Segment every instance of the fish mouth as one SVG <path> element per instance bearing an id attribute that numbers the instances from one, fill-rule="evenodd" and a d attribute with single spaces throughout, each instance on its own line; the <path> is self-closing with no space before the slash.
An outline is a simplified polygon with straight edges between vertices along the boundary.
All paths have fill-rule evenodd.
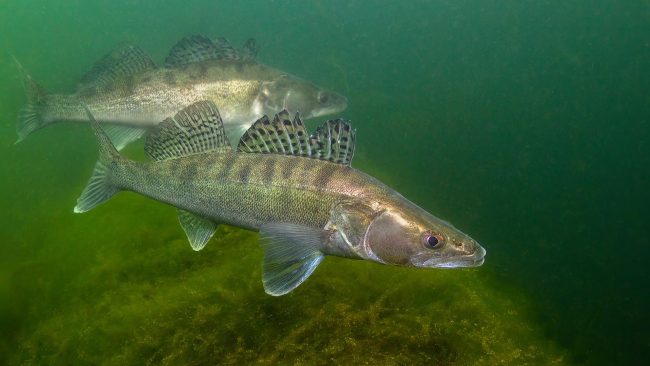
<path id="1" fill-rule="evenodd" d="M 449 258 L 433 258 L 423 263 L 421 267 L 440 268 L 468 268 L 481 266 L 484 262 L 486 251 L 484 248 L 477 244 L 477 248 L 473 254 L 468 255 Z"/>
<path id="2" fill-rule="evenodd" d="M 347 98 L 341 95 L 337 95 L 337 101 L 331 105 L 321 108 L 317 110 L 312 113 L 312 117 L 318 117 L 332 114 L 342 112 L 347 108 L 348 104 Z"/>

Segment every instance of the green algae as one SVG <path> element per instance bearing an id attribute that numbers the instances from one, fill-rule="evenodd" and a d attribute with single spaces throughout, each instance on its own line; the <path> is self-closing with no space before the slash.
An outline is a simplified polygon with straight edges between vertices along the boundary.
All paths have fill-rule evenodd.
<path id="1" fill-rule="evenodd" d="M 14 269 L 10 274 L 16 315 L 29 319 L 12 341 L 9 359 L 14 364 L 189 364 L 331 364 L 510 364 L 565 364 L 565 353 L 533 327 L 528 316 L 526 298 L 514 291 L 501 291 L 479 270 L 446 271 L 442 270 L 420 271 L 328 257 L 308 282 L 289 295 L 277 298 L 266 295 L 261 284 L 260 264 L 262 256 L 255 233 L 223 226 L 203 251 L 193 253 L 176 222 L 173 209 L 126 193 L 88 215 L 78 215 L 64 224 L 44 226 L 52 243 L 65 243 L 73 238 L 92 243 L 92 249 L 85 248 L 85 256 L 46 255 Z"/>
<path id="2" fill-rule="evenodd" d="M 0 5 L 0 154 L 0 364 L 214 364 L 218 363 L 319 364 L 327 363 L 394 364 L 642 364 L 648 352 L 647 237 L 649 162 L 648 43 L 642 28 L 647 25 L 648 2 L 557 3 L 480 1 L 345 2 L 208 2 L 166 1 L 59 2 L 7 0 Z M 126 40 L 140 45 L 161 62 L 174 40 L 191 33 L 230 37 L 238 45 L 252 35 L 264 47 L 260 60 L 348 95 L 350 106 L 340 117 L 352 119 L 359 131 L 355 166 L 382 179 L 414 201 L 471 233 L 489 250 L 484 267 L 467 271 L 418 271 L 329 258 L 297 292 L 276 300 L 263 294 L 259 270 L 261 255 L 255 234 L 225 227 L 201 254 L 192 252 L 176 222 L 174 209 L 126 193 L 87 215 L 73 216 L 71 210 L 97 155 L 91 132 L 82 126 L 52 126 L 15 147 L 14 121 L 25 98 L 10 53 L 18 57 L 38 82 L 52 92 L 72 91 L 79 76 L 112 47 Z"/>
<path id="3" fill-rule="evenodd" d="M 6 156 L 5 170 L 14 178 L 0 181 L 5 207 L 0 216 L 6 227 L 0 262 L 0 359 L 10 364 L 106 364 L 302 364 L 365 364 L 510 365 L 567 364 L 567 352 L 556 345 L 533 320 L 532 305 L 525 293 L 498 282 L 486 268 L 467 270 L 415 270 L 328 257 L 307 282 L 287 296 L 277 298 L 265 295 L 261 282 L 261 253 L 255 233 L 224 226 L 202 252 L 192 252 L 177 221 L 175 209 L 131 193 L 123 193 L 89 213 L 81 215 L 71 214 L 75 199 L 83 187 L 96 157 L 96 145 L 88 128 L 56 127 L 14 147 L 12 129 L 5 126 L 0 137 Z M 356 165 L 368 168 L 377 164 L 362 149 Z M 126 154 L 142 158 L 142 145 L 128 147 Z M 380 103 L 389 97 L 377 91 L 370 96 Z M 16 118 L 14 109 L 5 112 L 12 119 Z M 372 171 L 391 177 L 376 166 Z M 20 192 L 20 199 L 15 199 L 12 192 Z"/>

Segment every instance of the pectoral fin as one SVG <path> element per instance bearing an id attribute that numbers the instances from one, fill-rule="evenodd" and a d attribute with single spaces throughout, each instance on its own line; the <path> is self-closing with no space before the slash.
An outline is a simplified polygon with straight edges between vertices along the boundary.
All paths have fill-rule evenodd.
<path id="1" fill-rule="evenodd" d="M 320 263 L 325 255 L 320 251 L 324 236 L 323 231 L 295 224 L 284 224 L 274 223 L 265 225 L 260 228 L 261 242 L 265 252 L 263 267 L 263 282 L 266 293 L 275 296 L 281 296 L 291 291 L 297 287 L 309 277 Z"/>
<path id="2" fill-rule="evenodd" d="M 198 251 L 204 248 L 204 247 L 213 235 L 219 225 L 210 220 L 190 212 L 178 209 L 178 213 L 179 221 L 188 238 L 193 250 Z"/>

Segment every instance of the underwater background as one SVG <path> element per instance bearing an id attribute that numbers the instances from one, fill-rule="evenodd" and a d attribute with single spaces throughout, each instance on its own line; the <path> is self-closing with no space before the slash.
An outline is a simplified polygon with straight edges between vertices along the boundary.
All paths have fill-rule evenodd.
<path id="1" fill-rule="evenodd" d="M 646 1 L 279 1 L 67 1 L 3 0 L 0 4 L 0 268 L 0 364 L 301 364 L 572 365 L 643 364 L 650 349 L 648 275 L 650 206 L 650 2 Z M 15 55 L 36 80 L 51 92 L 72 92 L 80 77 L 103 55 L 124 41 L 139 45 L 160 63 L 175 41 L 192 33 L 226 37 L 238 45 L 251 36 L 262 46 L 258 60 L 347 95 L 349 106 L 340 116 L 352 120 L 358 132 L 354 167 L 378 178 L 435 215 L 449 221 L 479 241 L 488 250 L 485 264 L 477 269 L 431 270 L 400 268 L 328 257 L 309 280 L 289 295 L 277 298 L 265 295 L 261 281 L 262 253 L 256 233 L 222 225 L 203 252 L 191 251 L 173 208 L 132 193 L 122 193 L 97 209 L 79 216 L 71 211 L 97 159 L 97 145 L 88 125 L 60 124 L 43 129 L 16 145 L 15 120 L 26 99 L 11 55 Z M 142 142 L 125 149 L 128 156 L 143 158 Z M 310 128 L 322 123 L 323 118 L 308 121 Z"/>

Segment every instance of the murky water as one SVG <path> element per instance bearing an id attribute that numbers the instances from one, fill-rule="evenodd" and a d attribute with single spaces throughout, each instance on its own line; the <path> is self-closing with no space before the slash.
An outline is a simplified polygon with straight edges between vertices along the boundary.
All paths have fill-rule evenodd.
<path id="1" fill-rule="evenodd" d="M 650 32 L 650 4 L 641 1 L 553 2 L 446 1 L 380 2 L 350 1 L 258 1 L 240 2 L 134 1 L 86 2 L 4 1 L 0 6 L 0 149 L 2 220 L 0 254 L 0 360 L 8 364 L 331 364 L 640 364 L 650 345 L 647 285 L 650 142 Z M 38 83 L 53 92 L 72 92 L 79 78 L 104 54 L 123 41 L 138 44 L 160 63 L 176 40 L 190 34 L 224 36 L 239 44 L 253 36 L 262 47 L 258 60 L 347 95 L 350 107 L 339 115 L 352 120 L 358 130 L 354 167 L 374 175 L 432 213 L 454 223 L 480 242 L 489 251 L 484 266 L 474 270 L 417 270 L 328 257 L 307 282 L 286 297 L 266 296 L 260 280 L 262 253 L 256 233 L 222 226 L 202 252 L 191 251 L 172 207 L 126 192 L 89 213 L 78 215 L 71 212 L 97 157 L 96 143 L 88 126 L 62 123 L 42 130 L 15 146 L 15 120 L 26 99 L 11 54 L 17 57 Z M 141 142 L 125 149 L 128 156 L 143 158 Z M 323 118 L 307 123 L 315 128 Z"/>

